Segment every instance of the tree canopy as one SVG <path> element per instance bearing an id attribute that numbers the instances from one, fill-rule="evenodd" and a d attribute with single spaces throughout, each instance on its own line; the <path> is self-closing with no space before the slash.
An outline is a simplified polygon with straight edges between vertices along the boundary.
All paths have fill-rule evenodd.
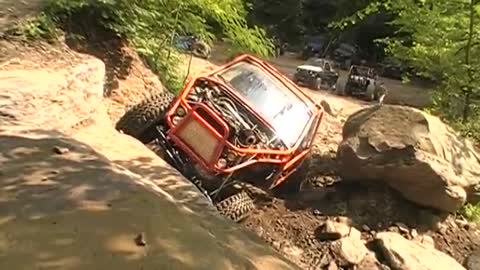
<path id="1" fill-rule="evenodd" d="M 480 35 L 480 0 L 475 0 L 382 0 L 373 2 L 353 15 L 332 25 L 338 28 L 344 28 L 357 23 L 372 14 L 382 11 L 394 14 L 391 24 L 395 26 L 397 30 L 396 35 L 380 40 L 386 47 L 388 53 L 407 62 L 415 68 L 421 75 L 436 79 L 440 83 L 435 92 L 433 111 L 461 129 L 466 134 L 479 137 L 480 125 L 480 108 L 477 102 L 480 97 L 479 81 L 480 61 L 479 55 Z"/>
<path id="2" fill-rule="evenodd" d="M 255 26 L 249 26 L 246 19 L 248 13 L 243 0 L 50 0 L 46 13 L 52 20 L 58 20 L 81 10 L 87 9 L 90 13 L 96 12 L 98 21 L 119 35 L 127 39 L 141 55 L 148 59 L 153 68 L 165 83 L 173 88 L 180 88 L 183 78 L 175 67 L 178 60 L 178 54 L 173 45 L 173 34 L 193 34 L 209 43 L 215 38 L 220 38 L 230 44 L 233 50 L 246 52 L 265 57 L 272 56 L 274 49 L 272 43 L 262 28 Z"/>

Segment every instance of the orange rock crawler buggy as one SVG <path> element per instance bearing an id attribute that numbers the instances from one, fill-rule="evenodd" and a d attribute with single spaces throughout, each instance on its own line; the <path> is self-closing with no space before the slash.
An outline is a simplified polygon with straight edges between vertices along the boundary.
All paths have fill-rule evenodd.
<path id="1" fill-rule="evenodd" d="M 278 70 L 266 62 L 249 55 L 241 55 L 208 74 L 193 78 L 186 86 L 177 98 L 168 91 L 155 95 L 135 106 L 123 116 L 117 124 L 117 129 L 142 141 L 193 182 L 214 202 L 220 212 L 236 221 L 245 217 L 254 206 L 250 193 L 245 190 L 245 185 L 278 192 L 297 192 L 300 188 L 308 168 L 309 155 L 313 141 L 323 115 L 323 109 Z"/>

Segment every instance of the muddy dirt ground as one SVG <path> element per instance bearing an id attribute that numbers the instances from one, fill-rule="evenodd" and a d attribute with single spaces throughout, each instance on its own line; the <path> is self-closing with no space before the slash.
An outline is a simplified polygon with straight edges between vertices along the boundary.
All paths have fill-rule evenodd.
<path id="1" fill-rule="evenodd" d="M 415 234 L 426 233 L 434 238 L 436 247 L 452 256 L 461 263 L 480 243 L 480 239 L 475 229 L 460 222 L 453 216 L 441 216 L 427 209 L 423 209 L 406 202 L 393 191 L 385 187 L 368 185 L 362 186 L 344 184 L 337 176 L 335 162 L 336 147 L 341 140 L 341 128 L 346 116 L 365 105 L 365 102 L 336 96 L 326 92 L 315 92 L 305 89 L 317 100 L 326 99 L 338 114 L 335 118 L 327 114 L 317 137 L 313 155 L 314 161 L 310 169 L 307 191 L 285 199 L 275 199 L 271 203 L 261 206 L 248 218 L 240 224 L 256 233 L 275 248 L 304 269 L 324 269 L 331 261 L 336 259 L 330 248 L 330 243 L 319 241 L 317 235 L 322 224 L 328 219 L 335 219 L 347 222 L 363 232 L 363 237 L 367 240 L 372 239 L 375 234 L 382 231 L 399 231 L 410 237 Z M 107 64 L 106 106 L 112 119 L 118 119 L 125 109 L 142 98 L 152 88 L 146 87 L 146 77 L 150 77 L 151 73 L 131 51 L 119 42 L 110 40 L 83 47 L 80 51 L 97 56 Z M 28 48 L 18 44 L 9 44 L 3 47 L 2 55 L 9 55 L 9 59 L 21 64 L 24 59 L 30 59 L 29 63 L 40 63 L 42 57 L 59 57 L 70 50 L 62 45 L 54 50 L 42 43 Z M 215 64 L 196 58 L 192 58 L 190 75 L 213 69 Z M 288 58 L 274 60 L 282 63 L 281 69 L 295 69 L 297 62 Z M 222 55 L 213 59 L 216 64 L 222 61 Z M 188 66 L 188 57 L 185 57 L 184 69 Z"/>

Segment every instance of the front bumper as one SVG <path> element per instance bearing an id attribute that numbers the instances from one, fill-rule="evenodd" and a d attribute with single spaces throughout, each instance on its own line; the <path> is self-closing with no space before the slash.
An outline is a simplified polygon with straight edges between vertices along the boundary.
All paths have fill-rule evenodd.
<path id="1" fill-rule="evenodd" d="M 298 73 L 295 73 L 293 78 L 295 83 L 302 85 L 312 85 L 314 82 L 316 78 L 317 77 L 309 74 L 301 74 L 297 72 Z"/>
<path id="2" fill-rule="evenodd" d="M 347 83 L 346 88 L 352 95 L 359 95 L 359 96 L 367 94 L 366 93 L 367 87 L 364 85 L 363 84 L 354 82 L 355 83 Z"/>
<path id="3" fill-rule="evenodd" d="M 169 138 L 189 156 L 193 159 L 199 161 L 204 167 L 214 171 L 223 168 L 218 163 L 220 157 L 225 149 L 229 132 L 227 124 L 210 109 L 205 104 L 198 104 L 197 106 L 190 108 L 188 113 L 177 124 L 170 120 L 170 129 L 168 133 Z"/>

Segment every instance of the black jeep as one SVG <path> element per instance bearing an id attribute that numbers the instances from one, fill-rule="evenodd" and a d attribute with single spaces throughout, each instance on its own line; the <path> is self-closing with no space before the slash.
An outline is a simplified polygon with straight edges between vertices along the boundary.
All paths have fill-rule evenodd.
<path id="1" fill-rule="evenodd" d="M 316 90 L 320 90 L 324 84 L 328 88 L 336 87 L 335 86 L 338 79 L 339 75 L 333 68 L 333 64 L 331 61 L 321 58 L 312 58 L 302 65 L 298 66 L 294 75 L 293 80 L 296 84 L 300 85 L 304 85 Z"/>
<path id="2" fill-rule="evenodd" d="M 337 86 L 338 90 L 340 90 L 342 94 L 349 96 L 362 96 L 366 99 L 370 101 L 377 100 L 382 96 L 382 89 L 378 81 L 378 75 L 374 69 L 366 66 L 353 65 L 350 69 L 346 82 L 344 86 Z"/>

